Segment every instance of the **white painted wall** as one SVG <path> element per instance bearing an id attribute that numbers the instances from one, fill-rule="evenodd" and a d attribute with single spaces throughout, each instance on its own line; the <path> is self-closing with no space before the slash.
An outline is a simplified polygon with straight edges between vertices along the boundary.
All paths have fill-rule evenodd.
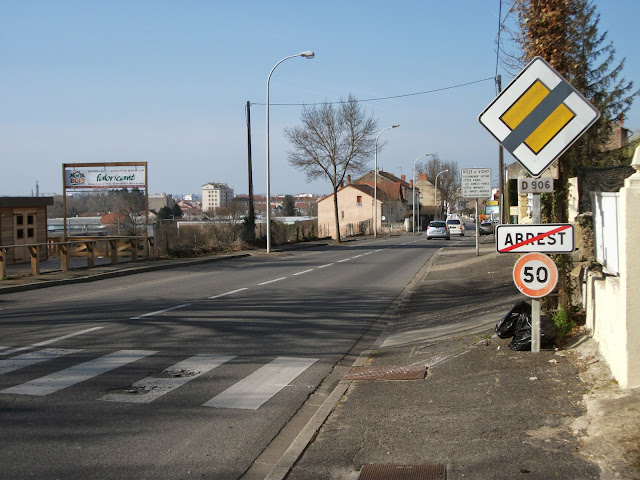
<path id="1" fill-rule="evenodd" d="M 599 349 L 609 365 L 614 377 L 623 388 L 640 387 L 640 267 L 640 191 L 640 147 L 636 149 L 632 165 L 636 169 L 636 173 L 625 180 L 625 186 L 620 190 L 619 247 L 619 259 L 620 273 L 616 276 L 591 273 L 587 277 L 585 306 L 587 317 L 587 327 L 592 330 L 594 338 L 599 343 Z"/>

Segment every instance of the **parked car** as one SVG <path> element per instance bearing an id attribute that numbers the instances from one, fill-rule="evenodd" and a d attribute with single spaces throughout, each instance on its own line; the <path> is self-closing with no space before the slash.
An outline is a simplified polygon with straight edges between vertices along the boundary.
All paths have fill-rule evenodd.
<path id="1" fill-rule="evenodd" d="M 454 234 L 464 236 L 465 232 L 465 227 L 461 220 L 457 218 L 451 218 L 446 220 L 446 224 L 449 229 L 450 234 Z"/>
<path id="2" fill-rule="evenodd" d="M 428 226 L 426 236 L 427 234 L 427 240 L 431 240 L 433 238 L 444 238 L 448 240 L 450 239 L 450 234 L 449 229 L 445 221 L 431 221 Z"/>
<path id="3" fill-rule="evenodd" d="M 492 222 L 488 221 L 484 221 L 480 223 L 479 228 L 479 234 L 482 235 L 489 234 L 493 234 L 494 232 L 494 226 Z"/>

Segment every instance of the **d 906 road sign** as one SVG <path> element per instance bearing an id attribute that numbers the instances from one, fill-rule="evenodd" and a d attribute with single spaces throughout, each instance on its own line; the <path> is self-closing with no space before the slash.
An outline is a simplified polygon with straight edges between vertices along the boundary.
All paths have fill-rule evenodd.
<path id="1" fill-rule="evenodd" d="M 529 253 L 520 258 L 514 266 L 513 276 L 516 287 L 525 295 L 531 298 L 541 298 L 552 292 L 557 283 L 558 277 L 558 271 L 554 262 L 546 255 L 539 253 Z"/>
<path id="2" fill-rule="evenodd" d="M 554 188 L 554 179 L 550 177 L 541 178 L 543 177 L 535 179 L 531 178 L 518 178 L 518 191 L 520 194 L 533 193 L 548 193 L 553 192 Z"/>
<path id="3" fill-rule="evenodd" d="M 600 114 L 595 108 L 541 57 L 536 57 L 522 71 L 486 109 L 479 117 L 480 122 L 522 165 L 534 177 L 538 176 L 598 119 Z"/>

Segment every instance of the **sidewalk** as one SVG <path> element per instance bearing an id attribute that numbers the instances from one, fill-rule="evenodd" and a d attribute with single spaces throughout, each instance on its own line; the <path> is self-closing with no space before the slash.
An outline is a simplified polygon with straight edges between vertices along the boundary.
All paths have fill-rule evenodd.
<path id="1" fill-rule="evenodd" d="M 623 391 L 612 381 L 605 363 L 600 360 L 594 343 L 587 335 L 577 336 L 566 350 L 544 350 L 538 354 L 512 351 L 507 346 L 509 339 L 501 340 L 493 334 L 495 324 L 521 296 L 510 277 L 515 256 L 495 254 L 493 244 L 485 244 L 477 257 L 474 247 L 447 248 L 419 273 L 405 298 L 371 351 L 364 352 L 324 405 L 329 415 L 308 443 L 297 440 L 273 470 L 268 479 L 306 480 L 311 479 L 413 479 L 444 478 L 424 474 L 445 470 L 447 479 L 547 479 L 640 478 L 640 391 Z M 384 380 L 417 375 L 417 380 Z"/>

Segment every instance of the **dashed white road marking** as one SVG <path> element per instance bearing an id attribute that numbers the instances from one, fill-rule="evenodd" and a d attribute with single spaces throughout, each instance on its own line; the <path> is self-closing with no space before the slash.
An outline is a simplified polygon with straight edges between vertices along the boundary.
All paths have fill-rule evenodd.
<path id="1" fill-rule="evenodd" d="M 328 267 L 334 264 L 335 263 L 331 263 L 327 264 L 317 267 L 317 269 L 320 269 Z"/>
<path id="2" fill-rule="evenodd" d="M 150 316 L 158 315 L 171 311 L 186 307 L 192 305 L 191 303 L 186 303 L 188 304 L 183 304 L 171 307 L 161 310 L 156 311 L 141 315 L 129 318 L 132 320 L 135 320 L 144 318 Z"/>
<path id="3" fill-rule="evenodd" d="M 106 395 L 99 399 L 103 401 L 134 403 L 149 403 L 209 371 L 236 357 L 232 356 L 206 354 L 199 354 L 178 363 L 164 370 L 163 373 L 170 377 L 147 377 L 135 383 L 131 386 L 132 393 L 112 394 Z"/>
<path id="4" fill-rule="evenodd" d="M 204 406 L 211 407 L 225 408 L 248 409 L 256 410 L 318 360 L 311 358 L 285 357 L 279 357 L 268 364 L 263 366 L 248 376 L 204 404 Z"/>
<path id="5" fill-rule="evenodd" d="M 0 352 L 0 355 L 11 355 L 11 354 L 47 345 L 53 343 L 70 338 L 75 336 L 94 331 L 104 328 L 105 327 L 94 327 L 87 329 L 83 330 L 44 341 L 32 344 L 28 346 L 21 347 L 6 351 Z"/>
<path id="6" fill-rule="evenodd" d="M 299 272 L 293 274 L 293 276 L 301 275 L 309 272 L 313 271 L 313 269 L 309 269 L 307 270 L 306 270 Z"/>
<path id="7" fill-rule="evenodd" d="M 340 263 L 345 262 L 351 259 L 349 258 L 344 258 L 346 259 L 339 260 L 335 263 Z"/>
<path id="8" fill-rule="evenodd" d="M 28 382 L 0 391 L 0 393 L 9 394 L 18 394 L 36 396 L 44 396 L 58 391 L 119 367 L 156 353 L 156 351 L 138 350 L 122 350 L 80 364 Z"/>
<path id="9" fill-rule="evenodd" d="M 0 375 L 4 374 L 26 367 L 73 353 L 81 351 L 83 349 L 58 349 L 52 348 L 33 352 L 26 353 L 9 359 L 0 360 Z"/>
<path id="10" fill-rule="evenodd" d="M 216 299 L 222 297 L 240 292 L 249 289 L 247 288 L 240 288 L 238 289 L 224 293 L 217 295 L 209 297 L 207 298 L 212 299 Z"/>
<path id="11" fill-rule="evenodd" d="M 280 281 L 285 279 L 288 277 L 281 277 L 279 278 L 278 278 L 264 282 L 257 284 L 260 285 L 264 285 Z"/>

